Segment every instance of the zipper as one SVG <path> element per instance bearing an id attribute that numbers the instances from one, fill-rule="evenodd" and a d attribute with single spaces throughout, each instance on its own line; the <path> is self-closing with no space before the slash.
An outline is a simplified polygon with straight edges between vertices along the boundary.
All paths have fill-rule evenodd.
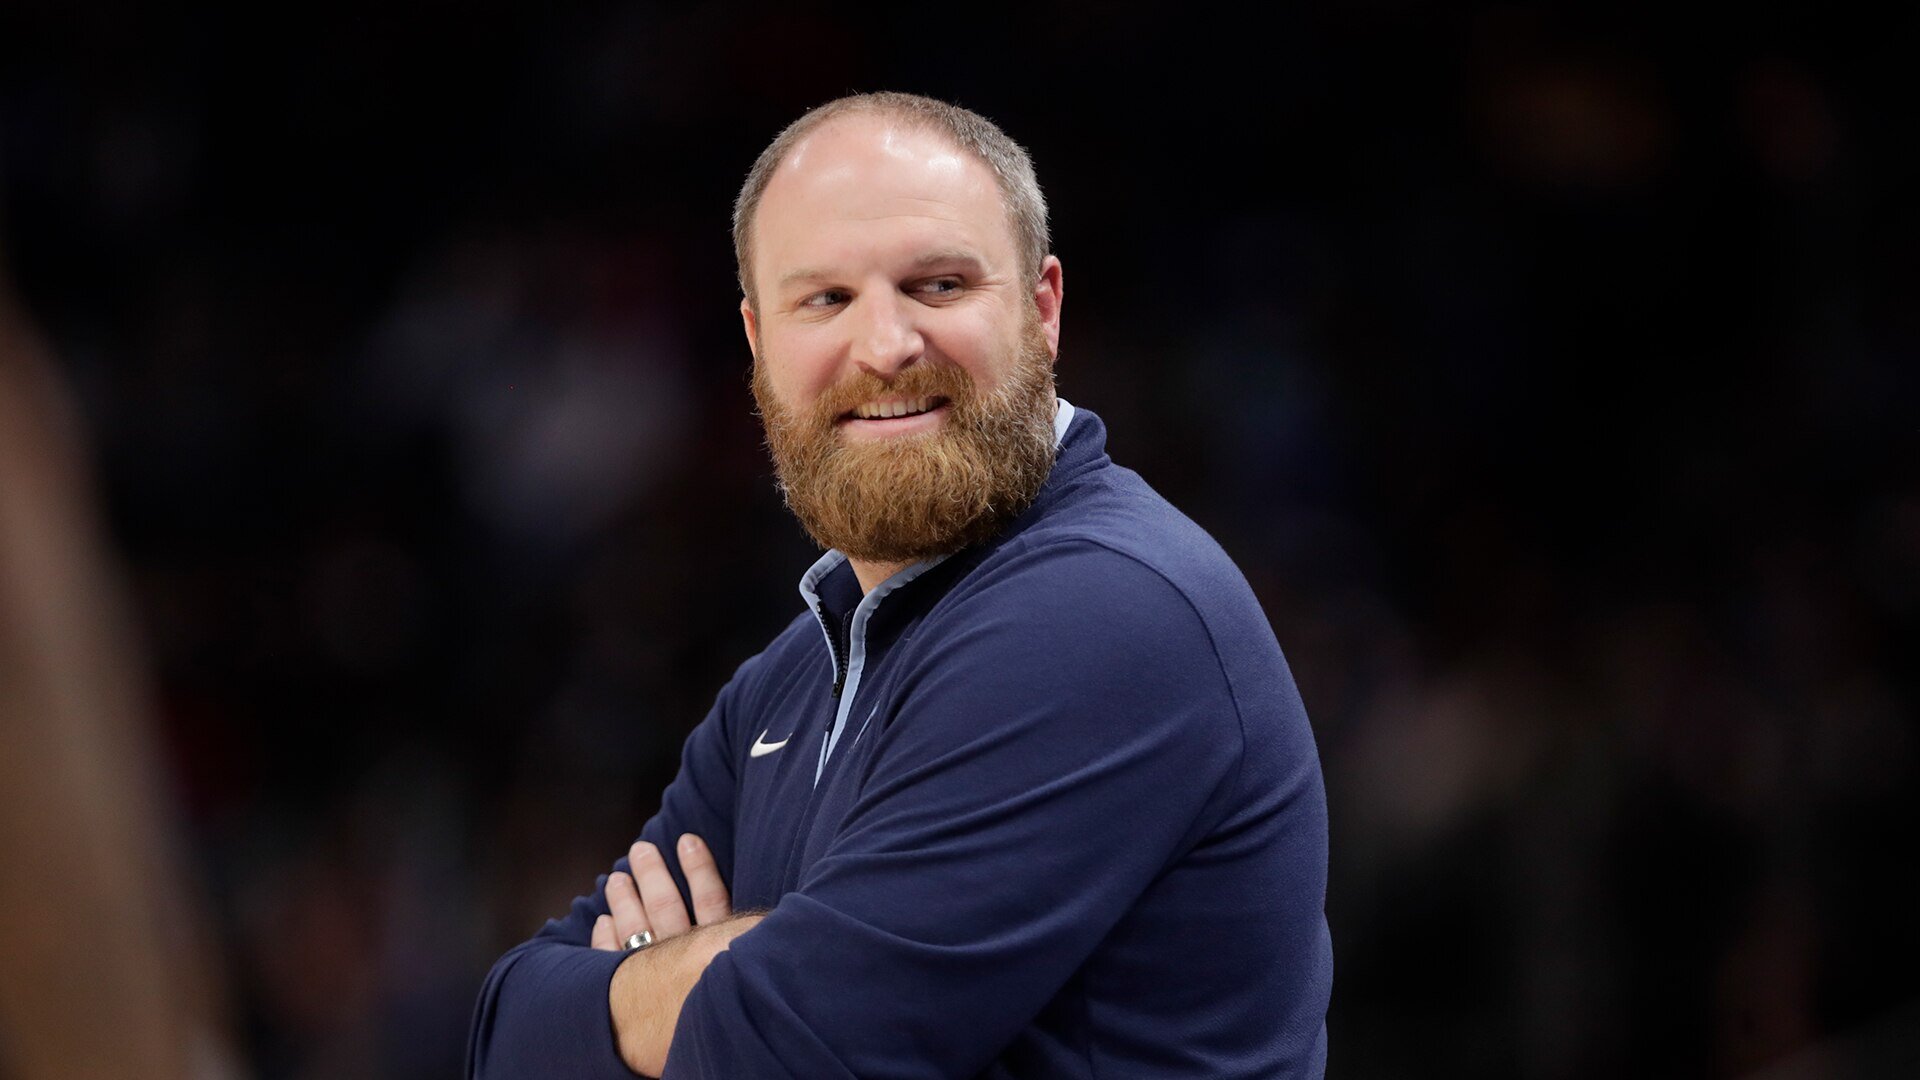
<path id="1" fill-rule="evenodd" d="M 831 698 L 837 702 L 843 690 L 847 675 L 848 660 L 846 655 L 848 648 L 846 640 L 850 633 L 850 625 L 855 612 L 849 611 L 842 620 L 838 632 L 830 625 L 824 614 L 820 615 L 821 623 L 828 639 L 835 672 L 831 690 Z"/>

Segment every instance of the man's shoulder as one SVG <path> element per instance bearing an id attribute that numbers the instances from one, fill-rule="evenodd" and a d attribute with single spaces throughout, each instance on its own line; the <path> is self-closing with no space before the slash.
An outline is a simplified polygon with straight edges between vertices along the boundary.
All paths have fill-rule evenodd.
<path id="1" fill-rule="evenodd" d="M 1228 683 L 1265 703 L 1297 710 L 1297 693 L 1269 621 L 1247 578 L 1213 537 L 1130 470 L 1107 463 L 1072 480 L 1055 505 L 992 551 L 958 583 L 948 599 L 972 613 L 961 622 L 1012 619 L 1044 625 L 1057 655 L 1081 657 L 1106 675 L 1116 674 L 1116 667 L 1140 662 L 1140 652 L 1124 646 L 1128 640 L 1151 643 L 1151 666 L 1216 664 Z"/>
<path id="2" fill-rule="evenodd" d="M 814 657 L 822 647 L 821 640 L 822 631 L 818 619 L 811 610 L 803 610 L 796 614 L 753 661 L 765 667 L 778 667 L 802 657 Z"/>
<path id="3" fill-rule="evenodd" d="M 741 663 L 729 683 L 728 690 L 735 697 L 751 697 L 768 692 L 769 684 L 787 681 L 801 664 L 809 660 L 817 663 L 824 650 L 819 623 L 811 611 L 802 611 L 794 616 L 764 648 Z"/>
<path id="4" fill-rule="evenodd" d="M 932 613 L 942 638 L 975 629 L 978 646 L 992 653 L 1041 645 L 1065 666 L 1110 668 L 1145 663 L 1189 664 L 1218 659 L 1215 643 L 1223 619 L 1236 623 L 1259 613 L 1244 580 L 1210 537 L 1174 512 L 1154 521 L 1144 521 L 1122 501 L 1057 521 L 1043 521 L 988 553 L 959 580 Z"/>
<path id="5" fill-rule="evenodd" d="M 1103 586 L 1103 572 L 1122 559 L 1164 581 L 1169 588 L 1208 620 L 1231 611 L 1242 615 L 1258 611 L 1249 585 L 1231 558 L 1210 534 L 1129 469 L 1109 463 L 1065 492 L 1061 502 L 990 556 L 980 569 L 990 572 L 1038 562 L 1057 572 L 1060 588 L 1098 588 Z"/>

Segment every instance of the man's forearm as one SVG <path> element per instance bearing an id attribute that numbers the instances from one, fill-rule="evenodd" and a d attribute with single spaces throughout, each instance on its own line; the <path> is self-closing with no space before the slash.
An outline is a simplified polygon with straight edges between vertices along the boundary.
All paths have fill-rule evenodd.
<path id="1" fill-rule="evenodd" d="M 663 1072 L 674 1031 L 684 1002 L 712 960 L 728 948 L 732 940 L 761 921 L 762 914 L 747 914 L 704 926 L 629 956 L 616 971 L 609 988 L 609 1006 L 620 1054 L 630 1069 L 644 1076 L 659 1077 Z"/>

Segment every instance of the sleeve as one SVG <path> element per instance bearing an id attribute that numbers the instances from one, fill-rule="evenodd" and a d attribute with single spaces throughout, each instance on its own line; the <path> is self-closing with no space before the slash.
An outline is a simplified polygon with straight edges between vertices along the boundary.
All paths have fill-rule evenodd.
<path id="1" fill-rule="evenodd" d="M 896 692 L 894 721 L 878 735 L 868 776 L 833 842 L 771 914 L 713 962 L 684 1005 L 668 1059 L 667 1080 L 731 1077 L 968 1077 L 976 1075 L 1056 996 L 1141 894 L 1221 817 L 1244 751 L 1239 715 L 1205 625 L 1184 594 L 1139 561 L 1085 541 L 1023 554 L 990 584 L 959 600 L 949 624 L 964 628 L 929 641 Z"/>
<path id="2" fill-rule="evenodd" d="M 470 1030 L 466 1075 L 475 1080 L 563 1076 L 586 1079 L 630 1080 L 634 1076 L 618 1055 L 609 1012 L 609 986 L 624 953 L 593 950 L 589 943 L 594 920 L 608 911 L 605 874 L 596 877 L 593 893 L 575 898 L 566 917 L 549 921 L 534 937 L 510 950 L 494 964 L 483 984 Z M 662 795 L 661 809 L 644 825 L 640 836 L 660 848 L 690 910 L 689 891 L 675 854 L 676 837 L 691 831 L 707 841 L 724 880 L 731 884 L 735 790 L 734 717 L 754 660 L 749 660 L 720 693 L 711 711 L 684 743 L 679 773 Z M 623 854 L 608 873 L 628 870 L 628 860 Z"/>

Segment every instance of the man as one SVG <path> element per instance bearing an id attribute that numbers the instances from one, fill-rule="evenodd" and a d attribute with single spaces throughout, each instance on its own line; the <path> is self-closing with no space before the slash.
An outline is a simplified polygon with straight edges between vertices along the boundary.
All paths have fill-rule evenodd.
<path id="1" fill-rule="evenodd" d="M 1322 1075 L 1332 955 L 1323 914 L 1327 830 L 1320 770 L 1303 708 L 1274 638 L 1244 579 L 1208 536 L 1105 454 L 1102 422 L 1053 396 L 1063 291 L 1061 262 L 1048 253 L 1044 207 L 1026 153 L 978 115 L 923 98 L 888 93 L 837 100 L 800 118 L 760 156 L 736 205 L 735 236 L 756 397 L 787 503 L 826 553 L 800 581 L 808 610 L 737 672 L 685 746 L 681 772 L 627 857 L 570 911 L 495 964 L 477 1008 L 469 1062 L 475 1076 L 668 1077 L 1257 1077 Z"/>

